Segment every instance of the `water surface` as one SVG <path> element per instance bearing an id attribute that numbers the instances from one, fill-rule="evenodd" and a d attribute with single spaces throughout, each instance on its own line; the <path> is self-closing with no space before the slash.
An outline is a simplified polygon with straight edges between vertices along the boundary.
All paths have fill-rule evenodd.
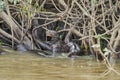
<path id="1" fill-rule="evenodd" d="M 104 63 L 97 62 L 91 58 L 86 56 L 86 57 L 77 58 L 77 59 L 59 58 L 41 58 L 40 56 L 33 54 L 25 53 L 27 54 L 19 53 L 15 53 L 17 54 L 12 54 L 0 55 L 0 80 L 120 80 L 120 76 L 114 73 L 115 72 L 111 72 L 107 75 L 105 76 L 103 76 L 104 71 L 107 70 L 107 69 Z M 118 62 L 115 66 L 116 70 L 119 71 L 120 69 L 120 63 Z"/>

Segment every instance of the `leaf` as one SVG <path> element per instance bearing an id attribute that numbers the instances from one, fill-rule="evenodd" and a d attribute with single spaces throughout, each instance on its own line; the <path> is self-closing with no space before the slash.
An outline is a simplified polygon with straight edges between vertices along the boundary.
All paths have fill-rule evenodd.
<path id="1" fill-rule="evenodd" d="M 95 35 L 95 38 L 99 38 L 100 39 L 101 38 L 101 34 L 97 34 L 99 35 Z"/>
<path id="2" fill-rule="evenodd" d="M 4 1 L 0 1 L 0 11 L 3 10 L 5 10 L 6 6 L 5 2 Z"/>
<path id="3" fill-rule="evenodd" d="M 111 52 L 108 48 L 104 48 L 103 51 L 107 52 Z"/>
<path id="4" fill-rule="evenodd" d="M 93 5 L 94 4 L 98 4 L 98 0 L 92 0 Z"/>
<path id="5" fill-rule="evenodd" d="M 22 0 L 8 0 L 9 2 L 14 4 L 15 5 L 21 1 Z"/>
<path id="6" fill-rule="evenodd" d="M 45 11 L 47 10 L 43 7 L 41 7 L 41 11 Z"/>
<path id="7" fill-rule="evenodd" d="M 102 35 L 102 37 L 107 39 L 111 38 L 111 35 L 109 34 L 104 34 L 106 35 Z"/>
<path id="8" fill-rule="evenodd" d="M 58 31 L 59 30 L 59 26 L 57 26 L 55 30 Z"/>

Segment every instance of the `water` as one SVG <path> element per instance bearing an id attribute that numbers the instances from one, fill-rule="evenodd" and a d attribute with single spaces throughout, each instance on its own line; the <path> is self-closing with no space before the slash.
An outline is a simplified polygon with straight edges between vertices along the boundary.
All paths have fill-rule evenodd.
<path id="1" fill-rule="evenodd" d="M 75 59 L 61 58 L 42 58 L 39 56 L 34 54 L 24 53 L 26 54 L 20 53 L 14 53 L 12 54 L 0 55 L 0 80 L 120 80 L 120 76 L 113 72 L 112 71 L 105 76 L 103 76 L 104 71 L 107 70 L 107 69 L 104 63 L 100 63 L 93 60 L 92 58 L 88 57 L 83 57 Z M 120 72 L 120 65 L 119 60 L 117 64 L 115 64 L 115 69 Z"/>

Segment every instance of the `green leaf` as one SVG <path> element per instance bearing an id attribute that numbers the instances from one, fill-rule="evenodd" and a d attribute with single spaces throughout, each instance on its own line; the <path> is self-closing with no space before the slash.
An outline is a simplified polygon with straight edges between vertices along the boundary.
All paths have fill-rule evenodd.
<path id="1" fill-rule="evenodd" d="M 106 35 L 102 35 L 102 37 L 107 39 L 111 38 L 111 35 L 109 34 L 104 34 Z"/>
<path id="2" fill-rule="evenodd" d="M 9 0 L 9 2 L 14 4 L 15 5 L 21 1 L 22 0 Z"/>
<path id="3" fill-rule="evenodd" d="M 47 10 L 43 7 L 41 7 L 41 11 L 45 11 Z"/>
<path id="4" fill-rule="evenodd" d="M 99 35 L 95 35 L 95 38 L 99 38 L 100 39 L 101 38 L 101 34 L 97 34 Z"/>
<path id="5" fill-rule="evenodd" d="M 94 4 L 98 4 L 98 0 L 92 0 L 93 5 Z"/>
<path id="6" fill-rule="evenodd" d="M 0 11 L 3 10 L 7 9 L 6 8 L 6 5 L 4 1 L 0 1 Z"/>
<path id="7" fill-rule="evenodd" d="M 21 1 L 22 0 L 14 0 L 14 5 L 15 5 Z"/>
<path id="8" fill-rule="evenodd" d="M 104 48 L 103 51 L 106 52 L 111 52 L 108 48 Z"/>
<path id="9" fill-rule="evenodd" d="M 55 30 L 58 31 L 59 30 L 59 26 L 57 26 Z"/>

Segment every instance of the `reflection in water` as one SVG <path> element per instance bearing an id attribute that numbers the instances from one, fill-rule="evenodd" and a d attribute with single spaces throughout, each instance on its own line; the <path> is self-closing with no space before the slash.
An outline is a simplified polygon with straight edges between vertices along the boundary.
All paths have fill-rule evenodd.
<path id="1" fill-rule="evenodd" d="M 74 59 L 58 58 L 42 58 L 37 55 L 31 54 L 25 53 L 27 54 L 13 54 L 1 55 L 0 58 L 0 80 L 119 80 L 120 78 L 120 77 L 112 72 L 107 75 L 103 77 L 101 77 L 101 75 L 106 69 L 105 65 L 103 63 L 99 63 L 88 57 L 82 57 L 78 59 Z M 116 69 L 118 69 L 119 71 L 120 68 L 118 67 L 117 66 L 120 66 L 120 64 L 116 65 Z"/>

